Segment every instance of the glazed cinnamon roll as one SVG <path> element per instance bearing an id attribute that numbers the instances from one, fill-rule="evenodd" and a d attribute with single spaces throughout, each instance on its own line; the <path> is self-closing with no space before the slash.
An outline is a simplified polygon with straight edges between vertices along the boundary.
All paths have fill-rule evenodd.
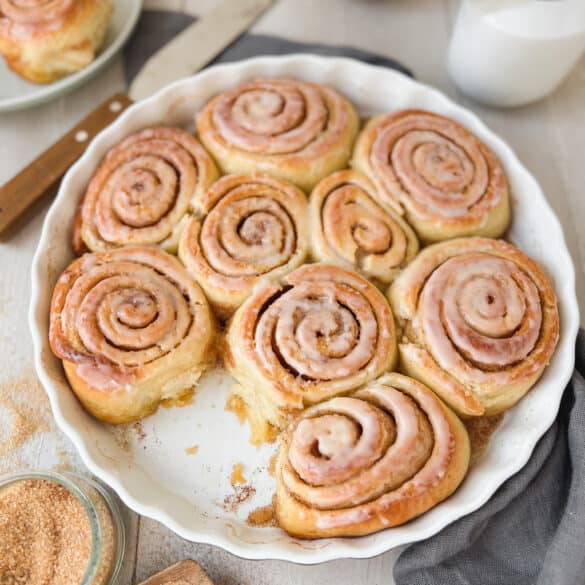
<path id="1" fill-rule="evenodd" d="M 396 342 L 393 315 L 385 298 L 375 286 L 357 274 L 336 266 L 321 264 L 304 265 L 283 278 L 281 283 L 265 282 L 256 288 L 253 293 L 236 312 L 227 330 L 227 346 L 224 357 L 227 368 L 239 384 L 233 390 L 246 405 L 252 432 L 252 442 L 261 442 L 273 438 L 273 428 L 283 429 L 290 415 L 309 405 L 314 404 L 336 395 L 347 393 L 392 367 L 396 360 Z"/>
<path id="2" fill-rule="evenodd" d="M 410 375 L 426 383 L 459 413 L 469 416 L 497 414 L 513 406 L 537 381 L 553 355 L 559 336 L 559 319 L 556 296 L 549 281 L 540 267 L 512 244 L 503 241 L 479 238 L 462 238 L 430 246 L 422 251 L 389 288 L 389 299 L 403 330 L 403 336 L 399 345 L 401 368 Z"/>
<path id="3" fill-rule="evenodd" d="M 0 0 L 0 50 L 10 68 L 23 78 L 36 83 L 48 83 L 80 70 L 93 61 L 104 40 L 112 15 L 112 0 Z"/>
<path id="4" fill-rule="evenodd" d="M 418 252 L 418 241 L 414 232 L 404 220 L 381 201 L 374 185 L 366 176 L 352 170 L 343 170 L 323 179 L 312 192 L 310 200 L 311 234 L 312 253 L 316 260 L 335 263 L 350 269 L 356 270 L 377 284 L 388 285 L 400 270 L 406 266 Z"/>
<path id="5" fill-rule="evenodd" d="M 308 253 L 307 201 L 303 192 L 288 182 L 260 174 L 245 175 L 228 175 L 216 182 L 194 205 L 196 216 L 189 221 L 181 239 L 179 255 L 188 270 L 192 272 L 204 290 L 218 315 L 225 318 L 232 314 L 251 293 L 258 281 L 265 278 L 279 279 L 302 264 Z"/>
<path id="6" fill-rule="evenodd" d="M 370 120 L 358 138 L 352 160 L 352 166 L 367 175 L 374 181 L 385 201 L 406 218 L 421 240 L 427 243 L 463 236 L 477 236 L 500 237 L 510 223 L 510 208 L 507 181 L 503 170 L 494 153 L 473 134 L 454 120 L 423 110 L 406 110 L 390 114 L 382 114 Z"/>
<path id="7" fill-rule="evenodd" d="M 383 375 L 346 397 L 337 397 L 304 411 L 282 435 L 277 464 L 276 516 L 280 526 L 295 537 L 312 538 L 364 535 L 407 522 L 434 507 L 456 490 L 466 474 L 470 455 L 469 440 L 464 426 L 454 413 L 432 392 L 419 382 L 396 373 Z"/>
<path id="8" fill-rule="evenodd" d="M 194 204 L 218 177 L 218 172 L 211 157 L 194 137 L 179 128 L 167 127 L 156 127 L 143 130 L 129 136 L 108 152 L 89 184 L 81 204 L 73 236 L 73 246 L 78 254 L 88 249 L 97 252 L 126 245 L 156 245 L 172 253 L 177 251 L 179 236 L 187 221 Z"/>
<path id="9" fill-rule="evenodd" d="M 202 373 L 213 360 L 216 326 L 210 309 L 202 291 L 176 258 L 154 247 L 128 247 L 97 254 L 87 254 L 74 261 L 58 279 L 52 298 L 50 316 L 50 344 L 55 355 L 63 361 L 65 372 L 73 390 L 87 411 L 100 420 L 112 423 L 130 422 L 152 414 L 163 400 L 177 398 L 192 391 Z"/>
<path id="10" fill-rule="evenodd" d="M 224 173 L 244 174 L 260 171 L 289 181 L 309 192 L 320 179 L 347 164 L 359 124 L 358 117 L 352 105 L 338 93 L 324 86 L 292 79 L 263 78 L 248 82 L 213 98 L 198 115 L 196 122 L 200 140 L 212 154 Z"/>

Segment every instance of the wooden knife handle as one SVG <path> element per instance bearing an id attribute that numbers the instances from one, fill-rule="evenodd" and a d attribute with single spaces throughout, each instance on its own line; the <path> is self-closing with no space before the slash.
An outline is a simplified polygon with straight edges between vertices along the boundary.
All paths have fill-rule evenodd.
<path id="1" fill-rule="evenodd" d="M 191 560 L 184 560 L 168 568 L 144 581 L 139 585 L 169 585 L 177 582 L 186 583 L 190 585 L 213 585 L 212 581 L 198 564 Z"/>
<path id="2" fill-rule="evenodd" d="M 15 176 L 0 188 L 0 237 L 4 234 L 13 223 L 37 200 L 57 185 L 67 170 L 83 153 L 93 137 L 117 118 L 133 101 L 126 95 L 121 93 L 112 96 L 95 109 L 69 132 L 51 146 Z"/>

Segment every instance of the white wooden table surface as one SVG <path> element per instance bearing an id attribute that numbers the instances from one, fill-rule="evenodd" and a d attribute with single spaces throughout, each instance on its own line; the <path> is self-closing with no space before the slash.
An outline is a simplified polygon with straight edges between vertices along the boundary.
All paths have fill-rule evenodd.
<path id="1" fill-rule="evenodd" d="M 354 46 L 396 58 L 411 68 L 419 80 L 435 86 L 480 115 L 487 124 L 507 141 L 539 181 L 562 223 L 577 271 L 577 291 L 584 323 L 585 309 L 585 59 L 581 62 L 561 88 L 549 98 L 537 104 L 513 110 L 489 110 L 472 103 L 458 93 L 448 78 L 445 65 L 446 51 L 458 0 L 277 0 L 276 4 L 254 27 L 253 31 L 276 34 L 293 39 Z M 37 409 L 49 422 L 31 437 L 22 450 L 1 457 L 3 430 L 0 423 L 0 473 L 20 469 L 41 468 L 59 462 L 69 466 L 82 467 L 69 443 L 51 423 L 47 403 L 41 391 L 33 392 L 32 346 L 26 321 L 29 296 L 29 269 L 46 208 L 46 204 L 22 231 L 0 246 L 0 419 L 7 416 L 5 398 L 14 386 L 23 396 L 36 395 Z M 345 560 L 312 567 L 302 567 L 282 562 L 242 561 L 214 547 L 187 543 L 154 521 L 132 515 L 129 548 L 132 561 L 119 585 L 136 583 L 173 562 L 188 557 L 196 559 L 203 565 L 217 585 L 370 584 L 392 584 L 391 572 L 395 554 L 389 553 L 370 560 Z M 37 109 L 0 116 L 0 184 L 115 90 L 123 89 L 122 63 L 116 62 L 95 80 L 72 94 Z M 148 7 L 167 7 L 202 14 L 214 4 L 214 0 L 145 0 Z"/>

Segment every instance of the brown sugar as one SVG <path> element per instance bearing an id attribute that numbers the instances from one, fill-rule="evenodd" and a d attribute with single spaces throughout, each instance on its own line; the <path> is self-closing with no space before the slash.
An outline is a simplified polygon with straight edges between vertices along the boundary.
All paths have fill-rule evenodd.
<path id="1" fill-rule="evenodd" d="M 277 523 L 275 513 L 274 498 L 273 501 L 270 505 L 260 507 L 250 512 L 247 517 L 246 522 L 249 526 L 256 527 L 276 527 Z"/>
<path id="2" fill-rule="evenodd" d="M 278 451 L 271 456 L 271 457 L 269 461 L 268 469 L 267 469 L 270 476 L 275 477 L 276 475 L 276 471 L 278 456 Z"/>
<path id="3" fill-rule="evenodd" d="M 182 407 L 190 405 L 193 403 L 195 394 L 195 388 L 191 388 L 184 393 L 179 396 L 174 397 L 170 398 L 166 398 L 161 401 L 161 404 L 163 407 L 168 409 L 176 407 Z"/>
<path id="4" fill-rule="evenodd" d="M 240 425 L 244 424 L 247 418 L 247 411 L 245 403 L 241 397 L 233 393 L 231 393 L 228 398 L 225 407 L 226 412 L 231 412 L 235 414 Z"/>
<path id="5" fill-rule="evenodd" d="M 243 475 L 243 464 L 239 463 L 233 466 L 230 478 L 230 482 L 233 487 L 237 484 L 245 484 L 246 481 Z"/>
<path id="6" fill-rule="evenodd" d="M 56 482 L 43 479 L 25 479 L 0 489 L 0 584 L 5 585 L 79 585 L 87 569 L 92 547 L 92 533 L 87 513 L 79 500 L 67 489 Z M 111 517 L 102 498 L 97 493 L 94 502 L 102 530 L 102 543 L 100 564 L 92 585 L 105 585 L 109 579 L 113 565 L 114 549 L 114 535 Z"/>

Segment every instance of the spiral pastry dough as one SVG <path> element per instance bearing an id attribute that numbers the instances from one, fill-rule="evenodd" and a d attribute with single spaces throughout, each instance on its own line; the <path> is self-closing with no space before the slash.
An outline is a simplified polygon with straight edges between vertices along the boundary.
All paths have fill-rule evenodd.
<path id="1" fill-rule="evenodd" d="M 507 181 L 503 170 L 494 153 L 473 134 L 454 120 L 423 110 L 406 110 L 391 114 L 382 114 L 371 119 L 357 140 L 351 166 L 367 175 L 374 181 L 385 201 L 406 218 L 421 240 L 427 243 L 463 236 L 477 236 L 500 237 L 510 223 L 510 208 Z"/>
<path id="2" fill-rule="evenodd" d="M 553 354 L 559 337 L 559 318 L 555 294 L 550 283 L 539 266 L 513 245 L 500 240 L 477 238 L 462 238 L 432 246 L 423 250 L 392 284 L 389 290 L 389 299 L 405 333 L 399 347 L 402 370 L 425 383 L 459 413 L 470 416 L 497 414 L 513 406 L 538 380 Z"/>
<path id="3" fill-rule="evenodd" d="M 279 525 L 292 535 L 303 538 L 313 538 L 363 535 L 402 524 L 432 508 L 456 490 L 467 472 L 470 455 L 469 439 L 461 421 L 437 396 L 421 383 L 400 374 L 385 374 L 346 397 L 337 397 L 305 410 L 282 435 L 276 470 L 277 483 L 276 514 Z"/>
<path id="4" fill-rule="evenodd" d="M 90 251 L 99 252 L 125 245 L 157 245 L 169 252 L 176 252 L 181 232 L 188 220 L 189 212 L 195 203 L 218 177 L 218 172 L 210 156 L 194 137 L 181 129 L 169 127 L 157 127 L 143 130 L 129 136 L 108 152 L 89 184 L 81 205 L 73 239 L 74 249 L 79 253 L 83 252 L 84 244 Z"/>
<path id="5" fill-rule="evenodd" d="M 246 404 L 254 443 L 270 438 L 272 427 L 283 428 L 291 414 L 306 406 L 352 390 L 394 366 L 396 359 L 396 342 L 393 315 L 385 298 L 374 285 L 355 273 L 336 266 L 320 264 L 302 266 L 282 279 L 282 284 L 265 282 L 254 290 L 253 294 L 236 312 L 227 330 L 226 366 L 238 383 L 234 391 Z"/>
<path id="6" fill-rule="evenodd" d="M 272 79 L 266 78 L 251 81 L 219 95 L 212 99 L 199 114 L 196 121 L 199 137 L 218 163 L 224 173 L 244 174 L 259 171 L 287 180 L 309 192 L 320 179 L 347 165 L 360 120 L 352 105 L 344 98 L 332 90 L 321 85 L 290 79 Z"/>
<path id="7" fill-rule="evenodd" d="M 115 423 L 131 422 L 154 412 L 162 400 L 177 398 L 191 391 L 204 370 L 212 363 L 216 328 L 210 308 L 202 291 L 176 258 L 154 247 L 128 247 L 97 254 L 87 254 L 76 260 L 65 270 L 58 280 L 53 293 L 50 316 L 50 344 L 55 355 L 63 360 L 64 369 L 73 390 L 87 411 L 100 420 Z"/>
<path id="8" fill-rule="evenodd" d="M 4 56 L 9 67 L 25 79 L 38 83 L 48 83 L 81 69 L 93 61 L 97 52 L 102 45 L 112 14 L 112 0 L 0 0 L 0 51 Z"/>
<path id="9" fill-rule="evenodd" d="M 350 269 L 356 270 L 377 284 L 388 285 L 396 275 L 418 252 L 418 240 L 412 228 L 399 216 L 381 202 L 373 184 L 366 176 L 352 170 L 344 170 L 333 174 L 321 181 L 312 192 L 310 200 L 311 234 L 312 253 L 316 260 L 335 263 Z"/>
<path id="10" fill-rule="evenodd" d="M 224 318 L 230 316 L 251 293 L 254 286 L 263 278 L 279 279 L 302 264 L 308 253 L 307 201 L 303 192 L 288 182 L 260 174 L 246 175 L 228 175 L 216 182 L 195 204 L 196 217 L 191 218 L 181 238 L 179 255 L 188 270 L 194 274 L 218 314 Z"/>

